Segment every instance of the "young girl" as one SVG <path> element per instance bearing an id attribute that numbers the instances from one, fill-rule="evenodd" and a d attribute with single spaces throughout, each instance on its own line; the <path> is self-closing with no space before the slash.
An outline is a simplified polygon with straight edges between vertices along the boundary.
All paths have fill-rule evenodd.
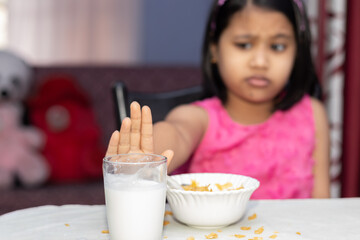
<path id="1" fill-rule="evenodd" d="M 169 158 L 168 170 L 171 172 L 181 166 L 189 172 L 218 172 L 240 174 L 254 177 L 261 182 L 260 188 L 254 192 L 252 198 L 288 198 L 329 197 L 329 148 L 328 125 L 324 108 L 318 99 L 312 97 L 319 93 L 319 86 L 311 58 L 309 28 L 303 4 L 300 0 L 215 0 L 207 26 L 203 50 L 203 69 L 207 98 L 189 105 L 182 105 L 171 111 L 163 122 L 156 123 L 153 129 L 150 109 L 145 106 L 141 109 L 138 103 L 131 103 L 131 119 L 127 118 L 123 120 L 120 132 L 115 131 L 110 140 L 107 155 L 131 152 L 150 152 L 161 153 Z"/>

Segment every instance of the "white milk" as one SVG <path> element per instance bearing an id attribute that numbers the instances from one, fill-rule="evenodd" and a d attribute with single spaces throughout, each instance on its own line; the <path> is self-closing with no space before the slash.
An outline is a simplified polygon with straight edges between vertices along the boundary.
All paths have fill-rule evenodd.
<path id="1" fill-rule="evenodd" d="M 141 180 L 134 185 L 130 183 L 117 183 L 105 184 L 106 208 L 110 235 L 112 240 L 158 240 L 162 239 L 163 222 L 164 218 L 165 204 L 166 188 L 165 184 L 152 181 Z"/>

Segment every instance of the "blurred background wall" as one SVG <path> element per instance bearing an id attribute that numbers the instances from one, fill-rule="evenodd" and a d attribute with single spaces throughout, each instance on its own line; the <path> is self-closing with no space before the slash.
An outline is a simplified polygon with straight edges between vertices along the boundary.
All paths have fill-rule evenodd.
<path id="1" fill-rule="evenodd" d="M 6 0 L 2 0 L 8 9 L 8 46 L 19 52 L 32 62 L 38 64 L 82 64 L 86 63 L 103 64 L 121 64 L 125 65 L 144 64 L 190 64 L 197 65 L 200 60 L 201 43 L 210 0 L 185 1 L 181 0 L 87 0 Z"/>
<path id="2" fill-rule="evenodd" d="M 143 12 L 143 34 L 142 49 L 143 47 L 141 62 L 148 64 L 185 64 L 198 65 L 200 62 L 201 48 L 204 32 L 204 30 L 211 1 L 207 0 L 198 0 L 194 1 L 180 0 L 143 0 L 142 10 Z"/>
<path id="3" fill-rule="evenodd" d="M 68 64 L 113 63 L 131 64 L 139 62 L 142 50 L 141 46 L 142 42 L 142 23 L 141 0 L 60 0 L 8 0 L 8 47 L 20 53 L 29 61 L 37 65 Z"/>

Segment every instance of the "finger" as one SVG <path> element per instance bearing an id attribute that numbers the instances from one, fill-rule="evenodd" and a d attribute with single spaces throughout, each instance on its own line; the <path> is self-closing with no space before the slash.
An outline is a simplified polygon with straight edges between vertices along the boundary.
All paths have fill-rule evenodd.
<path id="1" fill-rule="evenodd" d="M 173 158 L 174 154 L 175 153 L 171 150 L 168 150 L 164 151 L 161 155 L 165 156 L 167 159 L 167 165 L 168 167 Z"/>
<path id="2" fill-rule="evenodd" d="M 140 144 L 141 118 L 141 111 L 139 103 L 138 103 L 134 101 L 134 102 L 131 103 L 130 108 L 131 122 L 130 141 L 130 151 L 139 151 L 140 149 Z"/>
<path id="3" fill-rule="evenodd" d="M 148 106 L 144 106 L 142 109 L 142 113 L 141 130 L 141 148 L 143 152 L 148 153 L 153 153 L 153 128 L 151 111 L 149 107 Z"/>
<path id="4" fill-rule="evenodd" d="M 113 132 L 111 137 L 109 141 L 109 143 L 106 153 L 105 157 L 106 156 L 116 155 L 118 152 L 119 136 L 119 130 L 118 132 L 117 130 Z"/>
<path id="5" fill-rule="evenodd" d="M 129 152 L 130 148 L 130 131 L 132 123 L 130 119 L 127 117 L 123 119 L 121 126 L 120 132 L 119 134 L 118 151 L 119 154 L 124 154 Z"/>

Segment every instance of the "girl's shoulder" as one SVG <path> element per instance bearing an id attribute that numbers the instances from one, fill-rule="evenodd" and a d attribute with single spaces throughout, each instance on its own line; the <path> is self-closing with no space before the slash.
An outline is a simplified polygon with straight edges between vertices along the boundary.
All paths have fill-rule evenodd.
<path id="1" fill-rule="evenodd" d="M 166 121 L 179 123 L 183 122 L 184 123 L 188 123 L 197 124 L 201 125 L 208 122 L 207 121 L 208 115 L 205 109 L 195 104 L 184 104 L 176 107 L 172 110 L 170 112 L 166 117 Z"/>
<path id="2" fill-rule="evenodd" d="M 166 117 L 165 122 L 172 125 L 176 129 L 181 133 L 182 138 L 185 139 L 189 146 L 194 146 L 198 145 L 205 133 L 208 125 L 208 115 L 205 109 L 195 105 L 191 104 L 185 104 L 175 107 Z"/>
<path id="3" fill-rule="evenodd" d="M 205 98 L 205 99 L 194 102 L 193 105 L 198 106 L 199 106 L 206 109 L 211 108 L 223 108 L 223 106 L 221 100 L 217 97 L 213 96 L 215 97 Z"/>
<path id="4" fill-rule="evenodd" d="M 314 112 L 321 111 L 319 112 L 324 112 L 325 110 L 325 108 L 323 104 L 319 99 L 312 97 L 309 96 L 309 97 L 311 104 L 312 107 Z"/>
<path id="5" fill-rule="evenodd" d="M 328 124 L 327 113 L 324 104 L 319 100 L 315 98 L 311 97 L 310 98 L 315 124 L 315 128 L 317 131 L 326 131 L 327 127 L 328 129 Z"/>
<path id="6" fill-rule="evenodd" d="M 221 112 L 222 105 L 220 100 L 216 97 L 211 97 L 188 104 L 178 106 L 171 111 L 166 117 L 165 121 L 172 124 L 180 129 L 181 128 L 183 132 L 190 131 L 192 135 L 196 135 L 203 136 L 207 129 L 211 118 L 218 114 L 217 112 Z"/>
<path id="7" fill-rule="evenodd" d="M 188 104 L 185 104 L 178 106 L 171 111 L 167 117 L 167 120 L 176 118 L 177 119 L 189 119 L 199 118 L 199 120 L 207 120 L 208 116 L 208 111 L 211 109 L 217 110 L 216 109 L 222 108 L 221 100 L 216 97 L 211 97 Z"/>
<path id="8" fill-rule="evenodd" d="M 311 123 L 314 127 L 315 133 L 316 135 L 323 134 L 327 134 L 329 126 L 328 123 L 327 113 L 324 104 L 320 100 L 315 98 L 308 95 L 305 95 L 297 104 L 292 107 L 292 110 L 288 111 L 293 115 L 297 116 L 301 118 L 311 119 Z"/>

